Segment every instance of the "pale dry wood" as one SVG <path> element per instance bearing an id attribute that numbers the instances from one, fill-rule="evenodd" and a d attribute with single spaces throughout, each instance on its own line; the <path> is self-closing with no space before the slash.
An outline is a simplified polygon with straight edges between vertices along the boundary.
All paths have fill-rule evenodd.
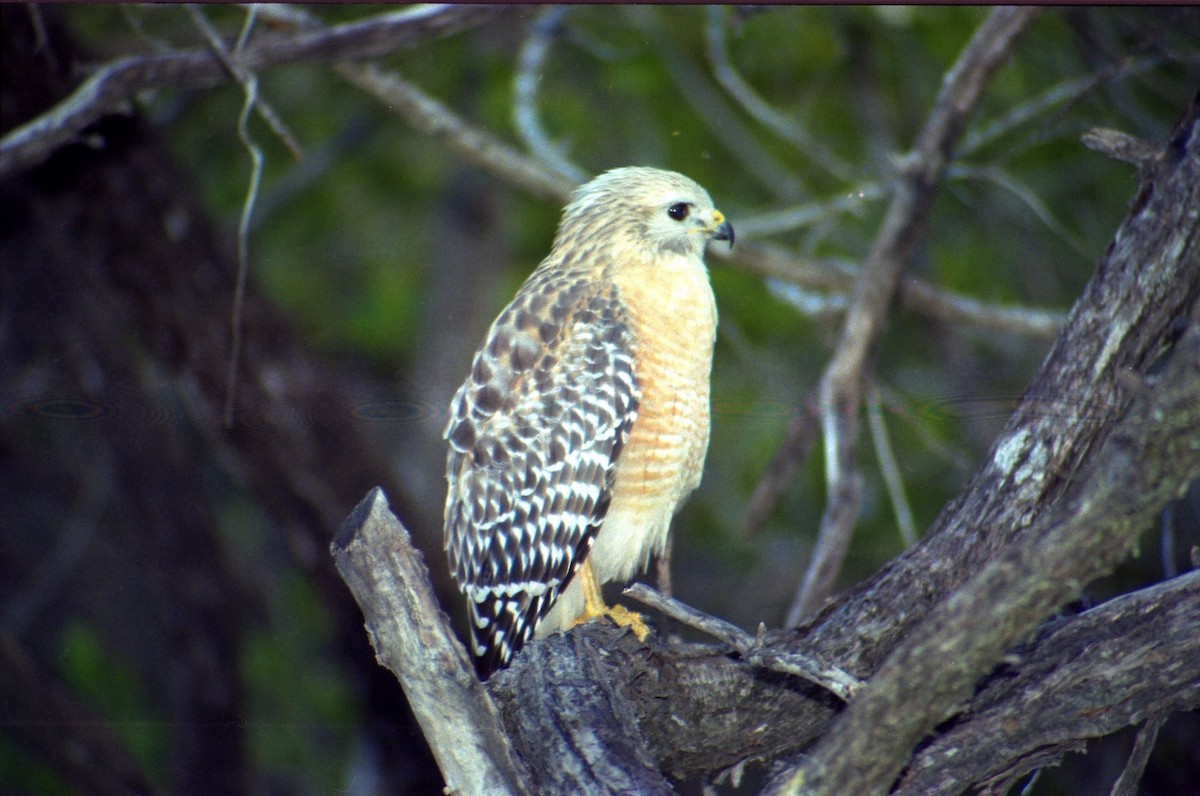
<path id="1" fill-rule="evenodd" d="M 397 676 L 452 794 L 530 794 L 527 773 L 516 758 L 487 689 L 477 680 L 469 655 L 454 635 L 433 594 L 426 569 L 407 532 L 391 512 L 381 488 L 374 488 L 347 519 L 330 547 L 338 569 L 363 611 L 367 632 L 380 663 Z"/>

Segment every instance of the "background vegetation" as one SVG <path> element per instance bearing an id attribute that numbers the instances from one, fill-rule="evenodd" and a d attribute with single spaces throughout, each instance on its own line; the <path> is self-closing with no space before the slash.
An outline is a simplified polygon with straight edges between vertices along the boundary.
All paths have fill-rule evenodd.
<path id="1" fill-rule="evenodd" d="M 174 571 L 145 575 L 146 561 L 115 528 L 126 521 L 104 469 L 133 466 L 101 452 L 131 424 L 154 424 L 182 442 L 222 575 L 234 648 L 235 742 L 243 752 L 231 781 L 254 793 L 433 792 L 437 776 L 400 706 L 378 702 L 363 673 L 364 646 L 347 647 L 346 619 L 313 572 L 330 566 L 323 547 L 354 500 L 332 501 L 325 516 L 287 517 L 274 509 L 257 476 L 211 440 L 224 432 L 194 410 L 186 368 L 148 365 L 126 401 L 119 376 L 90 374 L 4 333 L 7 385 L 0 394 L 0 599 L 6 631 L 79 704 L 109 728 L 154 788 L 182 790 L 181 738 L 213 730 L 180 722 L 165 622 L 150 617 Z M 875 238 L 893 179 L 941 86 L 943 74 L 986 13 L 979 8 L 673 8 L 638 6 L 506 11 L 469 30 L 419 42 L 380 61 L 475 126 L 528 150 L 515 81 L 524 74 L 537 86 L 531 109 L 552 147 L 533 141 L 532 155 L 569 178 L 644 163 L 681 171 L 707 187 L 746 245 L 768 244 L 832 271 L 860 265 Z M 461 612 L 440 552 L 444 412 L 487 325 L 547 250 L 563 203 L 482 165 L 414 127 L 324 63 L 301 63 L 260 73 L 258 88 L 304 156 L 256 117 L 248 127 L 265 160 L 248 236 L 250 290 L 278 311 L 283 331 L 350 399 L 336 419 L 325 404 L 291 406 L 301 425 L 355 428 L 377 450 L 338 449 L 346 461 L 368 456 L 385 468 L 354 495 L 382 482 L 425 555 L 449 614 Z M 1043 318 L 1068 311 L 1102 255 L 1136 190 L 1134 169 L 1082 146 L 1081 133 L 1102 126 L 1161 143 L 1198 87 L 1200 19 L 1195 9 L 1071 9 L 1042 13 L 986 92 L 936 202 L 908 274 L 949 292 Z M 679 599 L 747 628 L 782 625 L 808 559 L 826 497 L 819 444 L 762 522 L 745 522 L 751 497 L 824 367 L 846 302 L 845 291 L 766 275 L 735 253 L 709 258 L 721 319 L 713 375 L 713 434 L 704 482 L 674 523 L 673 584 Z M 978 466 L 1053 337 L 1035 322 L 1005 330 L 902 308 L 892 315 L 873 370 L 884 421 L 915 530 L 926 527 Z M 177 191 L 199 197 L 226 254 L 233 251 L 252 161 L 237 126 L 244 90 L 228 85 L 143 91 L 135 108 L 185 177 Z M 35 11 L 5 8 L 6 28 L 20 15 L 48 15 L 47 36 L 74 36 L 91 54 L 68 65 L 78 73 L 121 56 L 206 46 L 194 15 L 180 7 L 74 6 Z M 879 464 L 879 438 L 864 435 L 862 515 L 838 584 L 848 586 L 877 570 L 907 546 Z M 1187 550 L 1200 542 L 1200 512 L 1194 487 L 1119 571 L 1090 590 L 1096 600 L 1163 579 L 1187 566 Z M 1121 733 L 1045 772 L 1030 793 L 1104 792 L 1122 767 L 1133 736 Z M 1200 722 L 1179 714 L 1163 729 L 1142 792 L 1168 794 L 1200 775 Z M 70 780 L 0 718 L 0 782 L 22 792 L 60 793 Z M 223 6 L 201 12 L 232 46 L 247 10 Z M 381 13 L 376 7 L 308 8 L 328 25 Z M 206 307 L 213 334 L 225 334 L 234 308 L 224 302 Z M 153 350 L 129 318 L 110 319 L 132 348 Z M 520 64 L 536 43 L 547 48 L 539 68 L 525 73 Z M 270 353 L 275 343 L 251 323 L 246 342 Z M 239 423 L 275 425 L 250 406 Z M 171 514 L 147 520 L 147 527 L 181 522 Z M 172 561 L 183 571 L 193 558 L 182 548 Z M 1047 412 L 1071 410 L 1047 395 Z M 265 14 L 255 31 L 283 24 Z M 5 272 L 34 266 L 6 261 Z"/>

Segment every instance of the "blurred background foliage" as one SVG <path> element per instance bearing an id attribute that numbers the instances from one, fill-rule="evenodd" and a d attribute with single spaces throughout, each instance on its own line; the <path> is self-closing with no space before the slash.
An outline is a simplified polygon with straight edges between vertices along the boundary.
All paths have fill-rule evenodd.
<path id="1" fill-rule="evenodd" d="M 738 230 L 738 241 L 768 241 L 800 254 L 857 267 L 875 237 L 898 160 L 920 130 L 949 66 L 987 11 L 979 8 L 726 8 L 637 6 L 573 8 L 556 13 L 548 56 L 537 76 L 537 113 L 561 153 L 589 175 L 620 165 L 647 164 L 682 171 L 706 186 Z M 383 401 L 396 413 L 378 429 L 400 480 L 413 486 L 424 519 L 439 517 L 444 494 L 441 434 L 447 405 L 485 328 L 549 247 L 561 208 L 464 161 L 319 64 L 303 64 L 262 73 L 260 89 L 305 151 L 299 160 L 256 118 L 250 128 L 267 159 L 250 238 L 250 279 L 278 305 L 315 352 L 354 373 L 367 411 Z M 1084 148 L 1080 134 L 1107 126 L 1161 143 L 1198 85 L 1200 26 L 1195 8 L 1072 8 L 1045 11 L 989 88 L 938 198 L 909 273 L 985 302 L 1066 312 L 1088 280 L 1136 191 L 1134 169 Z M 765 525 L 750 536 L 738 532 L 749 496 L 823 366 L 838 329 L 842 296 L 813 293 L 710 258 L 721 320 L 713 374 L 713 433 L 704 482 L 675 522 L 674 588 L 682 600 L 747 627 L 780 624 L 807 560 L 824 502 L 819 446 Z M 371 764 L 360 742 L 362 707 L 337 663 L 326 609 L 279 536 L 236 479 L 210 473 L 206 480 L 222 529 L 222 542 L 248 596 L 241 650 L 248 760 L 263 793 L 369 792 Z M 927 526 L 985 458 L 990 442 L 1051 343 L 1045 336 L 995 332 L 897 310 L 876 359 L 885 421 L 918 531 Z M 478 126 L 514 143 L 514 83 L 520 50 L 540 16 L 517 9 L 489 24 L 393 55 L 383 63 Z M 247 190 L 250 159 L 235 130 L 242 92 L 228 84 L 211 90 L 163 90 L 141 97 L 140 110 L 162 134 L 215 218 L 234 230 Z M 153 778 L 167 782 L 172 733 L 157 695 L 111 638 L 82 621 L 64 621 L 49 644 L 69 685 L 112 725 Z M 60 11 L 99 63 L 127 54 L 202 45 L 189 14 L 175 6 L 79 5 Z M 863 513 L 841 582 L 846 587 L 873 572 L 905 548 L 869 439 L 865 439 Z M 1194 502 L 1180 504 L 1172 521 L 1177 560 L 1165 563 L 1159 534 L 1148 534 L 1138 557 L 1096 589 L 1099 597 L 1161 579 L 1199 539 Z M 1115 778 L 1130 742 L 1124 734 L 1095 745 L 1098 766 L 1072 761 L 1043 775 L 1032 793 L 1089 793 Z M 55 777 L 0 739 L 0 769 L 19 792 L 57 793 Z M 753 116 L 713 68 L 723 61 L 787 126 L 783 134 Z M 1190 727 L 1161 736 L 1159 754 L 1196 764 L 1194 716 Z M 245 9 L 205 6 L 204 13 L 232 40 L 243 22 Z M 308 9 L 328 24 L 378 13 L 377 7 L 325 6 Z M 437 527 L 413 527 L 432 570 L 444 567 Z M 1152 767 L 1145 793 L 1170 793 L 1172 779 Z M 212 323 L 227 324 L 230 307 L 215 306 Z M 776 220 L 793 208 L 793 224 Z"/>

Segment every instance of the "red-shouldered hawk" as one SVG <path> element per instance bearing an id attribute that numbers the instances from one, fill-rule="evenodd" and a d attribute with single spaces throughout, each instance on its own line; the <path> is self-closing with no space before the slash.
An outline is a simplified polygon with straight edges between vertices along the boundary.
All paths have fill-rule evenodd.
<path id="1" fill-rule="evenodd" d="M 605 173 L 578 189 L 565 210 L 551 251 L 494 322 L 450 408 L 445 543 L 452 572 L 468 599 L 475 652 L 485 675 L 502 666 L 535 634 L 540 637 L 603 613 L 646 634 L 637 614 L 602 603 L 600 584 L 630 579 L 665 548 L 672 515 L 699 483 L 709 437 L 709 385 L 717 312 L 703 256 L 708 240 L 734 241 L 733 229 L 702 187 L 680 174 L 648 168 L 620 168 Z"/>

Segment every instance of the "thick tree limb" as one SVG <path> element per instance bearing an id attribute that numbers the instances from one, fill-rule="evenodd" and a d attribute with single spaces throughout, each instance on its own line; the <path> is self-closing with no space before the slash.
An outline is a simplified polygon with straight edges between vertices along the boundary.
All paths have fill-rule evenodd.
<path id="1" fill-rule="evenodd" d="M 1163 371 L 1139 387 L 1131 408 L 1076 479 L 1077 486 L 1037 522 L 1029 544 L 1013 545 L 937 608 L 906 638 L 822 739 L 808 760 L 779 787 L 779 793 L 886 793 L 918 742 L 940 723 L 958 712 L 980 675 L 992 668 L 1005 650 L 1035 627 L 1053 609 L 1076 596 L 1083 585 L 1111 569 L 1127 552 L 1167 502 L 1179 496 L 1200 473 L 1200 330 L 1197 326 L 1171 355 Z"/>
<path id="2" fill-rule="evenodd" d="M 339 571 L 364 612 L 367 631 L 381 665 L 389 669 L 400 682 L 452 793 L 475 794 L 518 794 L 530 792 L 526 778 L 501 727 L 497 710 L 484 686 L 477 680 L 468 654 L 451 631 L 448 619 L 440 610 L 419 552 L 412 545 L 407 531 L 392 514 L 382 491 L 375 487 L 346 520 L 330 548 Z"/>
<path id="3" fill-rule="evenodd" d="M 1052 760 L 1078 747 L 1081 739 L 1105 735 L 1136 722 L 1144 715 L 1196 709 L 1200 702 L 1200 638 L 1195 631 L 1200 625 L 1200 572 L 1195 572 L 1110 601 L 1079 616 L 1047 623 L 1030 643 L 1017 651 L 988 681 L 953 725 L 942 728 L 936 738 L 915 757 L 898 785 L 896 796 L 958 793 L 974 783 L 994 783 L 1022 776 L 1048 755 Z"/>
<path id="4" fill-rule="evenodd" d="M 821 733 L 839 700 L 803 681 L 729 657 L 725 645 L 667 644 L 653 634 L 644 646 L 622 629 L 596 622 L 530 644 L 510 667 L 488 681 L 517 749 L 533 771 L 537 788 L 548 793 L 568 792 L 581 783 L 599 793 L 621 792 L 622 787 L 605 788 L 604 781 L 650 784 L 657 781 L 637 744 L 645 742 L 653 765 L 679 780 L 710 775 L 752 760 L 770 760 L 798 752 Z M 899 786 L 901 794 L 958 793 L 972 786 L 1022 774 L 1081 746 L 1085 739 L 1110 733 L 1150 713 L 1192 709 L 1200 699 L 1196 633 L 1200 574 L 1194 573 L 1105 603 L 1082 614 L 1050 622 L 1031 641 L 1008 654 L 1005 664 L 981 683 L 976 695 L 916 758 Z M 583 771 L 601 772 L 604 777 L 577 779 Z"/>

